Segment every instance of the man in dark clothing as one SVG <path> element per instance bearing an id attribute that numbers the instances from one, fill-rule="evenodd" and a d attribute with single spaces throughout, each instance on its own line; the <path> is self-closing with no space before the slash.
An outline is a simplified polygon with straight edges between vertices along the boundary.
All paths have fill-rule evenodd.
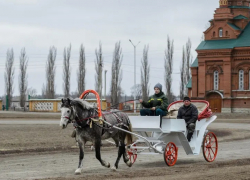
<path id="1" fill-rule="evenodd" d="M 159 83 L 157 83 L 154 87 L 155 94 L 149 97 L 149 100 L 146 102 L 141 100 L 141 99 L 139 100 L 143 107 L 147 108 L 149 109 L 141 109 L 140 111 L 140 115 L 143 116 L 161 116 L 166 116 L 167 112 L 168 102 L 168 100 L 164 93 L 162 91 L 162 85 Z"/>
<path id="2" fill-rule="evenodd" d="M 184 101 L 183 99 L 184 104 L 183 106 L 179 108 L 178 112 L 177 119 L 185 119 L 187 126 L 188 131 L 187 138 L 190 143 L 190 141 L 192 136 L 195 129 L 195 125 L 198 118 L 198 111 L 195 105 L 191 104 L 191 101 L 189 97 L 184 97 Z"/>

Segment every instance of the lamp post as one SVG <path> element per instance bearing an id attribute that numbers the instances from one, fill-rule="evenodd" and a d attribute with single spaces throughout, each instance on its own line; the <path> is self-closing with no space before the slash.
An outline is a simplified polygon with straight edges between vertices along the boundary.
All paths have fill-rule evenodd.
<path id="1" fill-rule="evenodd" d="M 132 41 L 129 39 L 129 40 L 134 47 L 134 113 L 136 113 L 136 92 L 135 94 L 136 88 L 136 46 L 140 43 L 140 40 L 137 44 L 137 45 L 134 45 Z"/>

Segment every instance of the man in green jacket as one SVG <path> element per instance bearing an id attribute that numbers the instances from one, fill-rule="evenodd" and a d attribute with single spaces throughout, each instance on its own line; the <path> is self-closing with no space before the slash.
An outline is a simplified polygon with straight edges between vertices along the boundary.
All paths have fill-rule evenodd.
<path id="1" fill-rule="evenodd" d="M 168 100 L 164 93 L 162 91 L 162 85 L 159 83 L 157 83 L 154 87 L 155 94 L 149 97 L 149 100 L 146 102 L 141 100 L 141 99 L 139 100 L 143 107 L 147 108 L 149 109 L 141 109 L 140 111 L 140 115 L 143 116 L 161 116 L 166 116 L 167 114 Z"/>

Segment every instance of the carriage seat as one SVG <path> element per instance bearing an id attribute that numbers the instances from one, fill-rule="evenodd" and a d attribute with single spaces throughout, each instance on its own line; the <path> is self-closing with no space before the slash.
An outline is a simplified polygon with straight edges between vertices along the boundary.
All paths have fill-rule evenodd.
<path id="1" fill-rule="evenodd" d="M 181 106 L 183 106 L 183 101 L 179 101 L 175 102 L 169 105 L 168 108 L 168 112 L 167 116 L 162 117 L 164 118 L 169 119 L 177 119 L 178 111 Z M 207 104 L 204 102 L 200 102 L 202 101 L 197 102 L 194 100 L 190 102 L 193 104 L 197 107 L 198 111 L 198 115 L 202 112 L 207 108 Z"/>

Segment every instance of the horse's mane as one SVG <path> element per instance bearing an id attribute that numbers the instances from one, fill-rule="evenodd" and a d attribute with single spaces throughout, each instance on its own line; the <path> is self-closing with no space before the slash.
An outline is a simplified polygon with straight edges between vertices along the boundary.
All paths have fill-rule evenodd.
<path id="1" fill-rule="evenodd" d="M 79 98 L 75 98 L 73 101 L 81 106 L 82 106 L 83 109 L 87 109 L 88 110 L 92 108 L 97 108 L 96 104 L 92 104 L 84 100 Z"/>

